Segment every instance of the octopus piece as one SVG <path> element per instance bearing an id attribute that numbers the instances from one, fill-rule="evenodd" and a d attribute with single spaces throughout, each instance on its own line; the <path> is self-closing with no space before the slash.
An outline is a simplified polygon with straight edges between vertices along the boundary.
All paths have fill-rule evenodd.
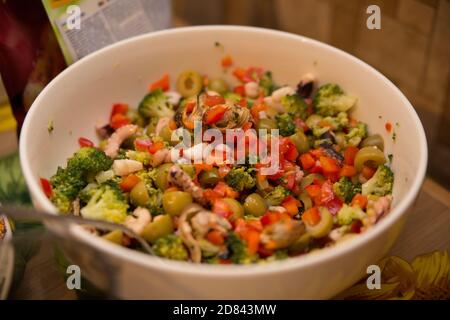
<path id="1" fill-rule="evenodd" d="M 290 245 L 302 235 L 306 232 L 305 226 L 302 222 L 296 221 L 289 219 L 284 219 L 270 225 L 264 229 L 261 235 L 261 243 L 263 243 L 267 249 L 274 250 L 286 248 Z"/>
<path id="2" fill-rule="evenodd" d="M 208 232 L 212 230 L 218 231 L 224 235 L 232 228 L 231 224 L 226 219 L 211 212 L 196 204 L 191 204 L 184 209 L 178 221 L 178 229 L 180 237 L 188 248 L 190 253 L 191 259 L 194 263 L 201 263 L 201 243 Z"/>
<path id="3" fill-rule="evenodd" d="M 166 160 L 170 160 L 170 152 L 168 149 L 164 148 L 165 149 L 158 150 L 153 156 L 151 161 L 151 165 L 154 167 L 156 167 L 165 162 L 171 162 Z"/>
<path id="4" fill-rule="evenodd" d="M 115 175 L 121 176 L 125 176 L 143 169 L 143 164 L 140 162 L 135 160 L 125 159 L 121 159 L 119 160 L 114 160 L 112 168 Z"/>
<path id="5" fill-rule="evenodd" d="M 179 166 L 175 165 L 170 168 L 168 175 L 169 181 L 170 182 L 184 191 L 189 193 L 197 203 L 204 205 L 208 204 L 203 194 L 203 189 L 195 184 L 187 173 L 182 170 Z"/>
<path id="6" fill-rule="evenodd" d="M 124 225 L 130 229 L 134 232 L 139 235 L 142 234 L 143 231 L 146 225 L 150 223 L 152 219 L 152 217 L 148 209 L 140 207 L 137 207 L 133 212 L 133 214 L 127 217 L 124 222 Z"/>
<path id="7" fill-rule="evenodd" d="M 119 128 L 115 131 L 107 141 L 106 145 L 104 149 L 105 154 L 110 157 L 113 158 L 117 157 L 120 146 L 126 139 L 131 137 L 132 136 L 137 132 L 138 128 L 138 126 L 129 124 L 131 125 L 126 125 Z"/>
<path id="8" fill-rule="evenodd" d="M 370 217 L 375 219 L 374 223 L 379 220 L 382 216 L 389 212 L 390 206 L 392 200 L 392 196 L 391 195 L 387 195 L 387 196 L 380 197 L 380 198 L 373 202 L 373 203 L 372 207 L 375 213 L 375 217 Z"/>

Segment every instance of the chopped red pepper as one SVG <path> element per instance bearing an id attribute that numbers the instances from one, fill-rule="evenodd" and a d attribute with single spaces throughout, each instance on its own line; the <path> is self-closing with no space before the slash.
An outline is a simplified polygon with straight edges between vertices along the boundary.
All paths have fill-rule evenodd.
<path id="1" fill-rule="evenodd" d="M 340 171 L 339 176 L 342 177 L 349 177 L 349 178 L 355 175 L 356 174 L 356 170 L 354 166 L 346 165 L 344 165 Z"/>
<path id="2" fill-rule="evenodd" d="M 137 176 L 133 174 L 131 174 L 123 178 L 120 184 L 120 188 L 125 192 L 129 192 L 132 190 L 134 186 L 140 182 L 140 178 Z"/>
<path id="3" fill-rule="evenodd" d="M 148 149 L 148 150 L 151 154 L 155 154 L 158 151 L 162 149 L 164 149 L 165 145 L 166 144 L 162 141 L 156 141 L 158 142 L 153 142 Z"/>
<path id="4" fill-rule="evenodd" d="M 149 86 L 149 91 L 153 91 L 157 89 L 161 89 L 161 90 L 165 91 L 169 90 L 170 86 L 170 79 L 168 74 L 164 74 L 162 78 L 156 81 Z"/>
<path id="5" fill-rule="evenodd" d="M 149 140 L 143 139 L 136 139 L 134 142 L 135 147 L 136 151 L 144 151 L 148 152 L 150 147 L 152 144 L 153 143 Z"/>
<path id="6" fill-rule="evenodd" d="M 222 234 L 217 230 L 213 230 L 209 232 L 208 232 L 206 236 L 206 239 L 213 244 L 218 246 L 223 244 L 224 242 L 224 238 Z"/>
<path id="7" fill-rule="evenodd" d="M 367 205 L 368 201 L 368 200 L 367 196 L 362 195 L 358 193 L 358 194 L 355 195 L 352 200 L 351 203 L 352 206 L 355 205 L 359 206 L 361 209 L 365 209 Z"/>
<path id="8" fill-rule="evenodd" d="M 324 174 L 331 174 L 336 173 L 340 171 L 340 168 L 336 160 L 330 157 L 321 156 L 319 159 Z"/>
<path id="9" fill-rule="evenodd" d="M 305 153 L 300 156 L 300 161 L 303 169 L 307 170 L 312 168 L 315 164 L 316 162 L 312 155 L 308 153 Z"/>
<path id="10" fill-rule="evenodd" d="M 302 220 L 303 222 L 309 224 L 307 225 L 313 226 L 320 222 L 321 218 L 319 211 L 317 207 L 312 207 L 304 212 L 302 216 Z"/>
<path id="11" fill-rule="evenodd" d="M 233 214 L 233 211 L 232 211 L 227 203 L 221 199 L 219 199 L 214 202 L 212 209 L 213 212 L 223 217 L 228 218 Z"/>
<path id="12" fill-rule="evenodd" d="M 110 125 L 113 129 L 117 129 L 121 127 L 131 123 L 131 122 L 125 115 L 120 113 L 117 113 L 112 116 Z"/>
<path id="13" fill-rule="evenodd" d="M 292 196 L 288 196 L 282 203 L 281 206 L 283 206 L 286 210 L 289 215 L 293 216 L 297 214 L 298 214 L 299 210 L 300 209 L 298 209 L 301 205 L 300 201 L 296 199 Z"/>
<path id="14" fill-rule="evenodd" d="M 226 56 L 222 58 L 221 63 L 222 67 L 227 68 L 231 66 L 232 66 L 233 62 L 233 60 L 231 56 L 230 55 L 226 55 Z"/>
<path id="15" fill-rule="evenodd" d="M 344 163 L 347 165 L 353 166 L 355 157 L 359 150 L 357 147 L 354 147 L 350 146 L 346 148 L 344 152 Z"/>
<path id="16" fill-rule="evenodd" d="M 118 114 L 123 114 L 125 115 L 128 111 L 129 107 L 128 104 L 120 103 L 116 103 L 115 105 L 114 103 L 112 109 L 110 117 L 111 119 L 113 115 Z"/>
<path id="17" fill-rule="evenodd" d="M 47 197 L 47 198 L 51 198 L 53 192 L 52 191 L 52 187 L 49 181 L 50 180 L 48 180 L 44 178 L 40 178 L 40 182 L 42 189 L 44 193 Z"/>
<path id="18" fill-rule="evenodd" d="M 385 128 L 388 133 L 390 133 L 392 130 L 392 124 L 389 122 L 388 121 L 385 125 Z"/>
<path id="19" fill-rule="evenodd" d="M 93 147 L 94 145 L 94 143 L 90 140 L 86 138 L 82 137 L 81 136 L 78 140 L 79 146 L 82 147 Z"/>
<path id="20" fill-rule="evenodd" d="M 225 99 L 221 96 L 206 95 L 203 102 L 205 106 L 212 107 L 219 104 L 223 104 L 225 103 Z"/>
<path id="21" fill-rule="evenodd" d="M 209 125 L 213 124 L 217 122 L 223 117 L 225 113 L 228 109 L 228 106 L 224 105 L 217 105 L 213 107 L 212 107 L 206 111 L 206 112 L 203 119 L 205 124 Z"/>
<path id="22" fill-rule="evenodd" d="M 238 94 L 242 97 L 243 97 L 247 96 L 245 94 L 245 87 L 242 85 L 238 86 L 236 86 L 233 91 L 234 93 Z"/>

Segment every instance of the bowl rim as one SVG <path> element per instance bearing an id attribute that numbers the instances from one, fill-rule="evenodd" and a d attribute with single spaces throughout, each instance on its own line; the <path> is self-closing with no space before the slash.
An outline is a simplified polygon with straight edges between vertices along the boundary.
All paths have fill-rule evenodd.
<path id="1" fill-rule="evenodd" d="M 198 264 L 174 261 L 151 256 L 143 253 L 116 245 L 89 233 L 78 226 L 72 226 L 72 230 L 78 239 L 101 251 L 126 261 L 152 268 L 159 268 L 164 267 L 164 271 L 169 271 L 205 277 L 213 277 L 218 275 L 227 277 L 252 276 L 257 276 L 287 271 L 304 267 L 308 267 L 327 262 L 361 247 L 372 241 L 404 216 L 418 194 L 424 179 L 427 165 L 428 151 L 425 133 L 421 122 L 414 108 L 402 92 L 383 74 L 365 62 L 346 52 L 317 40 L 283 31 L 257 27 L 216 25 L 207 25 L 176 28 L 145 34 L 121 41 L 97 51 L 81 59 L 67 68 L 51 81 L 35 100 L 26 117 L 22 129 L 19 146 L 21 166 L 29 189 L 36 201 L 46 210 L 57 215 L 57 210 L 43 192 L 35 179 L 28 160 L 27 144 L 31 133 L 28 129 L 34 117 L 39 111 L 39 105 L 46 93 L 55 83 L 69 74 L 76 68 L 106 54 L 114 48 L 126 46 L 144 39 L 163 37 L 167 35 L 197 32 L 211 32 L 215 31 L 230 32 L 243 32 L 259 34 L 264 34 L 307 43 L 345 57 L 360 66 L 367 69 L 384 82 L 398 95 L 407 111 L 415 122 L 419 137 L 418 145 L 421 151 L 417 173 L 407 194 L 399 201 L 389 214 L 379 221 L 375 227 L 368 230 L 362 235 L 333 247 L 322 249 L 313 254 L 307 254 L 297 257 L 265 264 L 239 265 L 218 265 Z"/>

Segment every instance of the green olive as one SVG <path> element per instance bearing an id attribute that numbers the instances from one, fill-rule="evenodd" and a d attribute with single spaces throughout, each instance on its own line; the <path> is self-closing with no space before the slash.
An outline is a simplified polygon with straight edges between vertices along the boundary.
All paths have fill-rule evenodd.
<path id="1" fill-rule="evenodd" d="M 168 163 L 166 164 L 160 165 L 157 169 L 155 177 L 155 183 L 158 188 L 162 190 L 163 190 L 167 189 L 169 184 L 168 177 L 168 173 L 170 169 L 173 165 L 172 163 Z"/>
<path id="2" fill-rule="evenodd" d="M 244 208 L 246 215 L 250 215 L 259 217 L 265 214 L 267 210 L 267 205 L 265 201 L 259 194 L 255 193 L 248 195 L 244 202 Z"/>
<path id="3" fill-rule="evenodd" d="M 210 170 L 201 172 L 199 176 L 199 181 L 202 187 L 208 188 L 209 187 L 214 187 L 220 179 L 219 173 L 217 168 L 213 168 Z"/>
<path id="4" fill-rule="evenodd" d="M 300 186 L 302 190 L 313 183 L 316 179 L 320 181 L 324 181 L 325 180 L 324 178 L 321 174 L 313 173 L 305 176 L 301 181 Z"/>
<path id="5" fill-rule="evenodd" d="M 386 161 L 384 154 L 381 150 L 374 146 L 367 146 L 369 147 L 364 147 L 359 150 L 356 155 L 354 161 L 355 167 L 357 171 L 361 171 L 364 165 L 367 164 L 371 166 L 377 167 L 380 165 L 384 164 Z"/>
<path id="6" fill-rule="evenodd" d="M 265 129 L 269 131 L 270 131 L 273 129 L 278 129 L 276 121 L 271 119 L 260 119 L 257 125 L 257 129 L 259 130 L 261 129 Z"/>
<path id="7" fill-rule="evenodd" d="M 177 91 L 185 98 L 199 94 L 203 87 L 203 78 L 200 74 L 192 70 L 188 70 L 181 73 L 178 78 L 177 83 Z"/>
<path id="8" fill-rule="evenodd" d="M 300 193 L 300 196 L 299 194 L 298 198 L 303 204 L 304 210 L 308 210 L 308 209 L 312 208 L 313 205 L 311 197 L 309 196 L 307 192 L 303 191 L 305 192 Z"/>
<path id="9" fill-rule="evenodd" d="M 214 91 L 222 95 L 226 93 L 229 89 L 228 84 L 222 79 L 211 79 L 208 85 L 208 89 L 212 91 Z"/>
<path id="10" fill-rule="evenodd" d="M 319 122 L 322 121 L 323 117 L 319 115 L 315 114 L 313 114 L 307 118 L 305 122 L 306 124 L 309 128 L 313 128 L 313 127 L 318 125 Z"/>
<path id="11" fill-rule="evenodd" d="M 150 199 L 147 188 L 146 189 L 145 182 L 141 181 L 135 185 L 132 189 L 130 193 L 130 202 L 135 206 L 145 206 L 148 202 Z"/>
<path id="12" fill-rule="evenodd" d="M 314 238 L 320 238 L 324 237 L 329 234 L 332 228 L 333 224 L 333 217 L 326 207 L 319 207 L 319 211 L 320 213 L 321 219 L 316 225 L 312 226 L 307 225 L 307 230 L 310 235 Z"/>
<path id="13" fill-rule="evenodd" d="M 295 135 L 290 136 L 290 140 L 293 142 L 296 147 L 298 152 L 300 153 L 304 153 L 308 151 L 310 148 L 309 142 L 305 134 L 300 130 L 293 134 Z"/>
<path id="14" fill-rule="evenodd" d="M 361 146 L 363 147 L 374 146 L 378 148 L 379 150 L 384 151 L 384 141 L 380 134 L 374 134 L 376 135 L 372 135 L 366 138 L 361 142 Z"/>
<path id="15" fill-rule="evenodd" d="M 119 230 L 116 230 L 109 232 L 101 237 L 106 240 L 107 240 L 120 245 L 122 244 L 123 234 L 123 232 Z"/>
<path id="16" fill-rule="evenodd" d="M 229 219 L 230 221 L 234 221 L 239 218 L 242 218 L 244 215 L 244 209 L 242 205 L 237 200 L 230 198 L 226 198 L 222 199 L 228 206 L 233 213 L 231 217 L 229 217 Z"/>
<path id="17" fill-rule="evenodd" d="M 179 165 L 183 171 L 189 175 L 192 179 L 195 175 L 196 171 L 194 166 L 189 164 L 182 164 L 180 165 Z"/>
<path id="18" fill-rule="evenodd" d="M 167 192 L 163 194 L 162 198 L 162 202 L 165 213 L 174 216 L 179 216 L 182 212 L 185 207 L 193 202 L 192 196 L 189 193 L 181 191 L 175 191 L 171 192 Z"/>
<path id="19" fill-rule="evenodd" d="M 308 247 L 312 239 L 311 234 L 307 232 L 303 234 L 295 241 L 288 247 L 289 252 L 294 253 L 300 253 L 306 250 Z"/>
<path id="20" fill-rule="evenodd" d="M 142 237 L 146 240 L 152 243 L 158 239 L 165 236 L 170 234 L 173 232 L 174 228 L 173 222 L 171 216 L 167 214 L 155 217 L 154 221 L 146 225 L 142 233 Z"/>
<path id="21" fill-rule="evenodd" d="M 167 126 L 164 126 L 159 133 L 159 136 L 165 141 L 170 143 L 171 141 L 172 134 L 172 130 Z"/>

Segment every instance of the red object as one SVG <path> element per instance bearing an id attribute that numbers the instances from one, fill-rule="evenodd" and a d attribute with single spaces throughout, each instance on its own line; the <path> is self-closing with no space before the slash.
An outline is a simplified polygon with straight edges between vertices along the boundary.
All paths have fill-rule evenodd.
<path id="1" fill-rule="evenodd" d="M 213 230 L 207 233 L 209 234 L 206 235 L 206 239 L 210 242 L 215 245 L 222 245 L 224 242 L 224 238 L 222 234 L 218 231 L 217 230 Z"/>
<path id="2" fill-rule="evenodd" d="M 113 116 L 117 114 L 121 114 L 125 115 L 128 111 L 129 107 L 128 104 L 120 103 L 113 104 L 113 105 L 110 117 L 111 120 Z"/>
<path id="3" fill-rule="evenodd" d="M 231 56 L 230 55 L 226 55 L 228 56 L 223 57 L 221 61 L 221 63 L 222 67 L 226 68 L 232 66 L 233 62 L 233 60 Z"/>
<path id="4" fill-rule="evenodd" d="M 285 214 L 286 213 L 274 212 L 268 212 L 262 216 L 260 220 L 262 225 L 264 226 L 272 224 L 277 222 L 283 219 L 290 219 L 289 215 Z"/>
<path id="5" fill-rule="evenodd" d="M 112 116 L 110 125 L 113 129 L 117 129 L 121 127 L 131 123 L 131 122 L 124 114 L 118 113 Z"/>
<path id="6" fill-rule="evenodd" d="M 349 165 L 344 165 L 340 171 L 339 176 L 342 177 L 347 177 L 349 178 L 355 175 L 356 174 L 356 170 L 353 166 Z"/>
<path id="7" fill-rule="evenodd" d="M 357 220 L 353 221 L 350 227 L 350 231 L 354 233 L 360 233 L 361 231 L 362 224 L 361 221 Z"/>
<path id="8" fill-rule="evenodd" d="M 344 164 L 352 166 L 354 165 L 354 160 L 356 155 L 359 150 L 357 147 L 354 147 L 350 146 L 346 148 L 344 152 Z"/>
<path id="9" fill-rule="evenodd" d="M 340 168 L 336 160 L 330 157 L 321 156 L 319 159 L 324 174 L 331 174 L 336 173 L 340 171 Z"/>
<path id="10" fill-rule="evenodd" d="M 234 93 L 238 94 L 242 97 L 243 97 L 247 96 L 245 94 L 245 87 L 242 85 L 238 86 L 236 86 L 233 91 Z"/>
<path id="11" fill-rule="evenodd" d="M 133 174 L 131 174 L 123 178 L 120 184 L 120 187 L 124 192 L 128 192 L 132 190 L 134 186 L 140 182 L 140 178 L 137 176 Z"/>
<path id="12" fill-rule="evenodd" d="M 308 194 L 311 198 L 319 197 L 321 192 L 321 187 L 317 185 L 311 184 L 313 185 L 306 186 L 305 189 Z"/>
<path id="13" fill-rule="evenodd" d="M 392 130 L 392 124 L 389 122 L 388 121 L 385 125 L 385 128 L 388 133 L 390 133 Z"/>
<path id="14" fill-rule="evenodd" d="M 81 148 L 82 147 L 93 147 L 94 145 L 94 143 L 90 140 L 86 138 L 82 137 L 81 136 L 78 140 L 78 142 Z"/>
<path id="15" fill-rule="evenodd" d="M 44 178 L 40 178 L 40 183 L 43 191 L 45 195 L 49 198 L 52 196 L 52 187 L 49 181 L 50 180 L 48 180 Z"/>
<path id="16" fill-rule="evenodd" d="M 328 180 L 322 184 L 321 189 L 320 196 L 321 204 L 324 204 L 330 201 L 334 198 L 333 186 L 331 182 Z"/>
<path id="17" fill-rule="evenodd" d="M 235 191 L 223 181 L 219 181 L 213 190 L 221 197 L 227 197 L 235 199 L 239 197 L 239 193 Z"/>
<path id="18" fill-rule="evenodd" d="M 294 162 L 297 158 L 299 154 L 296 147 L 295 146 L 292 141 L 288 138 L 284 138 L 282 142 L 283 146 L 279 149 L 282 149 L 280 150 L 283 154 L 286 160 L 288 160 Z"/>
<path id="19" fill-rule="evenodd" d="M 286 210 L 289 215 L 293 216 L 297 214 L 298 214 L 299 210 L 298 209 L 301 205 L 300 201 L 296 199 L 292 196 L 288 196 L 282 203 L 281 206 L 283 206 Z"/>
<path id="20" fill-rule="evenodd" d="M 215 106 L 219 104 L 223 104 L 225 103 L 225 99 L 221 96 L 216 96 L 206 95 L 206 96 L 203 102 L 206 106 L 212 107 Z"/>
<path id="21" fill-rule="evenodd" d="M 329 201 L 323 205 L 329 210 L 329 211 L 332 215 L 336 215 L 337 213 L 341 208 L 343 204 L 342 199 L 341 201 L 338 197 L 334 197 L 331 201 Z"/>
<path id="22" fill-rule="evenodd" d="M 364 178 L 369 179 L 373 176 L 376 170 L 377 169 L 367 166 L 363 166 L 361 173 L 364 177 Z"/>
<path id="23" fill-rule="evenodd" d="M 164 149 L 165 145 L 166 144 L 162 141 L 158 141 L 156 142 L 152 142 L 148 150 L 151 154 L 155 154 L 158 151 L 162 149 Z"/>
<path id="24" fill-rule="evenodd" d="M 157 89 L 161 89 L 161 90 L 165 91 L 169 90 L 170 86 L 170 79 L 168 74 L 164 74 L 162 78 L 156 81 L 149 86 L 149 91 L 153 91 Z"/>
<path id="25" fill-rule="evenodd" d="M 257 252 L 259 247 L 260 239 L 260 233 L 257 231 L 253 229 L 249 229 L 244 233 L 243 238 L 247 243 L 247 247 L 248 253 L 253 254 Z"/>
<path id="26" fill-rule="evenodd" d="M 352 206 L 355 205 L 359 206 L 361 209 L 365 209 L 367 205 L 368 201 L 368 200 L 367 196 L 362 195 L 358 193 L 358 194 L 355 195 L 352 200 L 351 203 Z"/>
<path id="27" fill-rule="evenodd" d="M 134 141 L 135 149 L 138 151 L 144 151 L 148 152 L 150 147 L 152 144 L 153 143 L 149 140 L 141 139 L 137 139 Z"/>
<path id="28" fill-rule="evenodd" d="M 214 202 L 212 209 L 213 212 L 223 217 L 228 218 L 233 214 L 233 213 L 229 206 L 226 202 L 221 199 L 219 199 L 215 201 Z"/>
<path id="29" fill-rule="evenodd" d="M 204 116 L 204 123 L 208 125 L 214 124 L 220 120 L 228 109 L 228 106 L 224 105 L 217 105 L 207 110 Z"/>
<path id="30" fill-rule="evenodd" d="M 250 111 L 252 116 L 254 120 L 258 121 L 259 119 L 259 114 L 262 110 L 263 111 L 267 110 L 267 106 L 261 103 L 260 104 L 256 104 L 252 107 Z"/>
<path id="31" fill-rule="evenodd" d="M 302 167 L 302 168 L 307 170 L 312 168 L 314 166 L 316 161 L 315 160 L 312 156 L 312 155 L 308 153 L 305 153 L 300 156 L 300 160 Z"/>
<path id="32" fill-rule="evenodd" d="M 307 225 L 313 226 L 319 223 L 321 219 L 319 211 L 317 207 L 312 207 L 304 212 L 302 216 L 302 218 L 303 222 L 309 224 Z"/>

